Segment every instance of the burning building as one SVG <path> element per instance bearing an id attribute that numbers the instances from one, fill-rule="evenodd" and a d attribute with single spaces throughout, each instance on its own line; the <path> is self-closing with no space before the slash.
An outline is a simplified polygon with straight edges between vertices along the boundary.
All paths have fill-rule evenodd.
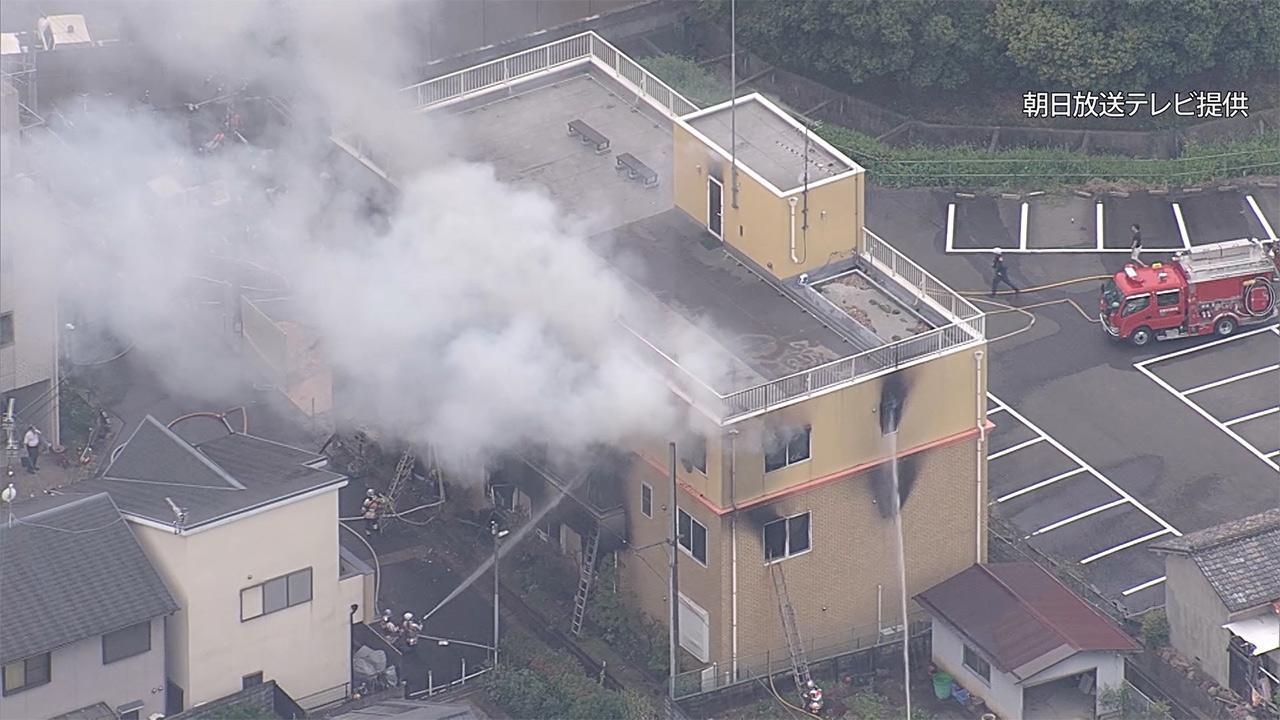
<path id="1" fill-rule="evenodd" d="M 589 228 L 591 246 L 624 276 L 642 300 L 618 320 L 642 372 L 657 373 L 688 416 L 688 429 L 674 437 L 630 438 L 619 451 L 570 462 L 533 451 L 512 454 L 492 475 L 503 505 L 535 507 L 563 493 L 571 498 L 545 520 L 540 534 L 586 563 L 580 595 L 590 592 L 591 562 L 603 552 L 618 552 L 623 580 L 649 615 L 665 619 L 670 613 L 663 542 L 674 519 L 678 534 L 680 646 L 685 650 L 682 695 L 721 687 L 854 650 L 902 628 L 890 504 L 898 502 L 883 484 L 894 444 L 899 454 L 907 592 L 914 594 L 985 558 L 986 381 L 983 313 L 863 226 L 865 171 L 770 100 L 757 94 L 701 110 L 596 35 L 588 32 L 406 88 L 418 110 L 462 121 L 470 159 L 491 163 L 502 182 L 539 188 Z M 667 445 L 678 446 L 676 506 L 670 504 Z"/>

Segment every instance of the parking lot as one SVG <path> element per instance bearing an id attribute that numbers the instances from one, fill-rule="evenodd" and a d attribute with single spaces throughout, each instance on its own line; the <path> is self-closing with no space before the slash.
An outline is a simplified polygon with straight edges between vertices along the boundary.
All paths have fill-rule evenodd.
<path id="1" fill-rule="evenodd" d="M 1280 472 L 1280 328 L 1272 325 L 1234 336 L 1157 356 L 1134 364 L 1135 368 L 1207 420 L 1206 431 L 1222 431 L 1273 470 Z"/>
<path id="2" fill-rule="evenodd" d="M 1119 601 L 1132 613 L 1162 603 L 1163 560 L 1146 550 L 1147 543 L 1165 536 L 1182 533 L 1076 454 L 994 395 L 989 396 L 988 416 L 996 426 L 990 436 L 988 451 L 989 502 L 991 510 L 1023 531 L 1028 542 L 1046 554 L 1079 564 L 1095 587 Z"/>
<path id="3" fill-rule="evenodd" d="M 946 253 L 987 253 L 998 247 L 1009 253 L 1129 253 L 1132 224 L 1141 226 L 1145 251 L 1166 253 L 1195 246 L 1242 238 L 1275 239 L 1280 225 L 1280 204 L 1265 190 L 1241 190 L 1224 186 L 1224 189 L 1189 190 L 1176 193 L 1118 193 L 1088 197 L 1035 193 L 1025 195 L 977 196 L 962 194 L 946 199 Z"/>

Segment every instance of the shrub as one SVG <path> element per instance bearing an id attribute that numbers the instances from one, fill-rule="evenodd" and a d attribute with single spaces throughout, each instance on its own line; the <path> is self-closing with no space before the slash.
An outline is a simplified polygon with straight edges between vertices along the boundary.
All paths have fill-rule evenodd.
<path id="1" fill-rule="evenodd" d="M 677 55 L 661 55 L 640 60 L 640 64 L 693 103 L 702 107 L 707 107 L 729 100 L 730 90 L 727 84 L 720 81 L 695 60 Z"/>
<path id="2" fill-rule="evenodd" d="M 489 699 L 515 718 L 563 718 L 567 720 L 626 720 L 629 704 L 621 694 L 606 690 L 582 673 L 577 661 L 565 653 L 551 649 L 516 631 L 510 633 L 503 641 L 503 663 L 486 681 Z"/>
<path id="3" fill-rule="evenodd" d="M 1142 636 L 1147 646 L 1153 648 L 1163 647 L 1168 643 L 1170 630 L 1166 612 L 1162 609 L 1156 609 L 1148 612 L 1142 617 L 1141 628 Z"/>
<path id="4" fill-rule="evenodd" d="M 601 563 L 586 617 L 588 628 L 592 635 L 598 637 L 629 661 L 637 664 L 656 674 L 665 675 L 669 667 L 668 635 L 665 628 L 651 619 L 628 601 L 625 593 L 612 591 L 617 570 L 611 557 Z"/>

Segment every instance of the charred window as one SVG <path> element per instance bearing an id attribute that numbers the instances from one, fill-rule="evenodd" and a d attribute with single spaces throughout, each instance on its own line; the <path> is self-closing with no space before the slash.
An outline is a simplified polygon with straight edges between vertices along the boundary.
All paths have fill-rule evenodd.
<path id="1" fill-rule="evenodd" d="M 811 548 L 810 513 L 806 512 L 791 517 L 779 519 L 765 524 L 763 529 L 766 562 L 802 554 Z"/>
<path id="2" fill-rule="evenodd" d="M 705 475 L 707 466 L 707 445 L 705 437 L 701 436 L 697 436 L 691 441 L 690 452 L 690 459 L 692 466 Z"/>
<path id="3" fill-rule="evenodd" d="M 680 546 L 697 561 L 705 566 L 707 562 L 707 531 L 706 527 L 693 518 L 683 509 L 678 509 L 677 516 L 677 528 L 679 536 L 678 541 Z"/>
<path id="4" fill-rule="evenodd" d="M 652 487 L 647 484 L 641 483 L 641 513 L 646 517 L 653 518 L 653 492 Z"/>
<path id="5" fill-rule="evenodd" d="M 810 449 L 811 427 L 807 426 L 799 429 L 767 438 L 765 446 L 765 473 L 771 472 L 796 463 L 808 460 L 810 456 Z"/>
<path id="6" fill-rule="evenodd" d="M 0 347 L 11 345 L 14 341 L 14 316 L 13 312 L 0 314 Z"/>

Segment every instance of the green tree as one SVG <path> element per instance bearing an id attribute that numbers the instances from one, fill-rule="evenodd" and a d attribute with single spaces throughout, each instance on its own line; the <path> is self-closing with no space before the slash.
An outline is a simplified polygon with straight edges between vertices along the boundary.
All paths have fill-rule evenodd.
<path id="1" fill-rule="evenodd" d="M 974 79 L 971 72 L 994 73 L 1001 64 L 1000 48 L 994 46 L 986 32 L 988 2 L 951 2 L 944 0 L 765 0 L 739 0 L 738 5 L 738 39 L 772 61 L 798 71 L 811 71 L 852 84 L 885 80 L 920 89 L 961 87 Z M 729 0 L 703 0 L 706 10 L 721 20 L 729 16 Z"/>

